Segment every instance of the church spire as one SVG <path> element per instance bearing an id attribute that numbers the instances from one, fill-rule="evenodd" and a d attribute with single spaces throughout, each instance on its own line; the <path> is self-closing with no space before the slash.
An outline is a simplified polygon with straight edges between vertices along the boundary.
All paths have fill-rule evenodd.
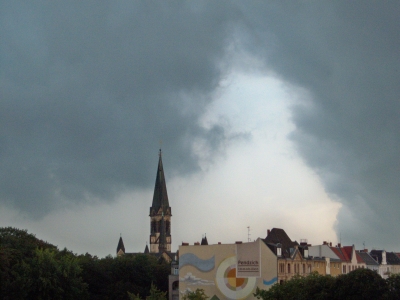
<path id="1" fill-rule="evenodd" d="M 156 178 L 152 205 L 150 215 L 153 213 L 158 213 L 161 207 L 163 213 L 166 213 L 169 207 L 169 203 L 166 185 L 162 161 L 162 152 L 160 148 L 159 153 L 159 159 Z"/>
<path id="2" fill-rule="evenodd" d="M 124 244 L 122 239 L 122 235 L 121 235 L 119 240 L 116 252 L 118 256 L 121 255 L 123 255 L 125 253 L 125 249 Z"/>
<path id="3" fill-rule="evenodd" d="M 162 152 L 160 148 L 159 153 L 159 159 L 158 164 L 155 184 L 152 205 L 150 208 L 150 253 L 156 253 L 165 251 L 170 252 L 171 250 L 171 206 L 170 208 L 169 203 L 162 161 Z"/>

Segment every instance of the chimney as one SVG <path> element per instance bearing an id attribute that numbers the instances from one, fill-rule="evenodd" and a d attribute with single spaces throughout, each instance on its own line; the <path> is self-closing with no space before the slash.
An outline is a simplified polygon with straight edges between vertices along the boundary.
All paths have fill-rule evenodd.
<path id="1" fill-rule="evenodd" d="M 267 237 L 270 233 L 270 229 L 268 229 L 267 232 Z"/>
<path id="2" fill-rule="evenodd" d="M 235 244 L 242 244 L 242 241 L 236 241 Z"/>
<path id="3" fill-rule="evenodd" d="M 195 242 L 194 245 L 200 245 L 200 243 L 199 242 Z"/>
<path id="4" fill-rule="evenodd" d="M 329 246 L 332 247 L 332 242 L 331 243 L 330 241 Z"/>
<path id="5" fill-rule="evenodd" d="M 327 242 L 325 241 L 323 241 L 323 245 L 327 245 Z"/>
<path id="6" fill-rule="evenodd" d="M 182 242 L 182 246 L 188 246 L 190 244 L 188 243 Z"/>
<path id="7" fill-rule="evenodd" d="M 338 248 L 341 248 L 341 243 L 338 243 Z"/>
<path id="8" fill-rule="evenodd" d="M 221 245 L 221 242 L 218 242 L 218 245 Z"/>

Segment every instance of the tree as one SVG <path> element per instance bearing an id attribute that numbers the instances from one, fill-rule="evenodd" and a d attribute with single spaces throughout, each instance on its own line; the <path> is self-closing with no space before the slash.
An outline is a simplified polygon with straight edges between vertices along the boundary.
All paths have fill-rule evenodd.
<path id="1" fill-rule="evenodd" d="M 193 292 L 194 291 L 187 291 L 187 292 L 183 297 L 182 299 L 185 300 L 205 300 L 209 298 L 205 293 L 203 289 L 197 289 Z"/>
<path id="2" fill-rule="evenodd" d="M 87 297 L 87 284 L 84 283 L 80 275 L 81 271 L 75 256 L 70 254 L 57 259 L 57 252 L 49 249 L 36 249 L 36 256 L 32 261 L 30 272 L 29 280 L 28 299 L 83 299 Z"/>
<path id="3" fill-rule="evenodd" d="M 306 277 L 298 276 L 294 277 L 290 280 L 281 285 L 276 284 L 272 286 L 269 290 L 262 290 L 257 287 L 256 293 L 253 295 L 259 299 L 269 300 L 276 299 L 300 299 L 332 299 L 332 291 L 335 283 L 335 279 L 333 277 L 320 275 L 317 273 L 312 273 Z"/>
<path id="4" fill-rule="evenodd" d="M 387 294 L 388 289 L 386 281 L 378 274 L 376 272 L 369 269 L 362 269 L 357 269 L 347 274 L 341 275 L 336 278 L 335 299 L 383 299 L 383 295 Z"/>
<path id="5" fill-rule="evenodd" d="M 0 299 L 8 300 L 9 299 L 19 299 L 26 298 L 27 292 L 31 283 L 31 278 L 30 277 L 32 260 L 36 257 L 36 249 L 52 249 L 56 251 L 57 247 L 48 243 L 38 239 L 33 234 L 29 234 L 26 230 L 22 230 L 11 227 L 1 227 L 0 232 Z"/>
<path id="6" fill-rule="evenodd" d="M 129 300 L 141 300 L 140 296 L 138 295 L 140 294 L 134 295 L 136 294 L 130 293 L 128 290 L 127 294 L 128 292 L 128 296 Z"/>
<path id="7" fill-rule="evenodd" d="M 151 284 L 150 295 L 146 297 L 146 300 L 166 300 L 166 292 L 164 292 L 160 291 L 153 283 Z"/>
<path id="8" fill-rule="evenodd" d="M 388 299 L 400 299 L 400 274 L 393 274 L 389 276 L 390 277 L 386 280 L 388 287 Z"/>

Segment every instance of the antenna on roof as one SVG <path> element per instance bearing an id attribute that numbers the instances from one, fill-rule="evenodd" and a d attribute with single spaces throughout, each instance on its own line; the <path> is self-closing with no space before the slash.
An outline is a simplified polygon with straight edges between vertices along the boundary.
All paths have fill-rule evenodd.
<path id="1" fill-rule="evenodd" d="M 250 230 L 250 226 L 246 227 L 248 228 L 248 242 L 252 242 L 251 241 L 250 235 L 251 237 Z"/>

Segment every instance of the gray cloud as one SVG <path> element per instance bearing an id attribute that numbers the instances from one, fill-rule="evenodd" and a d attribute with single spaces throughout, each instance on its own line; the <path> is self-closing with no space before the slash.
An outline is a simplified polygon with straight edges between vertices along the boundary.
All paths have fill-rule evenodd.
<path id="1" fill-rule="evenodd" d="M 398 20 L 400 8 L 398 3 L 353 2 L 343 1 L 310 3 L 208 2 L 135 2 L 131 1 L 39 2 L 31 4 L 15 1 L 2 3 L 0 14 L 2 38 L 0 88 L 0 200 L 38 217 L 56 208 L 61 201 L 76 202 L 95 197 L 111 200 L 118 191 L 139 187 L 151 187 L 154 177 L 155 148 L 162 138 L 169 172 L 191 172 L 197 170 L 197 158 L 192 151 L 192 142 L 197 139 L 205 140 L 213 155 L 228 137 L 221 123 L 207 130 L 198 123 L 229 63 L 226 48 L 247 51 L 261 60 L 266 70 L 271 70 L 282 79 L 309 91 L 310 99 L 300 99 L 291 111 L 296 128 L 291 137 L 303 158 L 319 175 L 327 190 L 346 206 L 339 215 L 337 229 L 348 242 L 372 241 L 390 246 L 400 246 L 393 239 L 394 229 L 399 221 L 399 148 L 400 109 L 399 64 L 400 30 Z"/>
<path id="2" fill-rule="evenodd" d="M 159 141 L 163 142 L 169 172 L 191 172 L 197 169 L 197 160 L 191 149 L 193 139 L 203 139 L 212 153 L 220 148 L 226 136 L 224 128 L 220 125 L 205 129 L 199 125 L 199 120 L 211 98 L 210 94 L 217 85 L 222 74 L 217 62 L 222 59 L 228 35 L 226 21 L 234 14 L 215 4 L 211 10 L 204 4 L 161 3 L 118 1 L 53 2 L 47 1 L 32 3 L 14 1 L 2 4 L 1 23 L 2 28 L 0 117 L 1 137 L 0 155 L 1 165 L 0 200 L 34 216 L 41 216 L 58 207 L 60 203 L 79 202 L 96 198 L 107 200 L 123 190 L 139 187 L 150 187 L 154 180 L 155 166 Z"/>
<path id="3" fill-rule="evenodd" d="M 400 5 L 396 3 L 337 2 L 329 2 L 267 5 L 257 10 L 257 15 L 248 19 L 257 35 L 254 41 L 265 47 L 255 48 L 254 53 L 265 58 L 266 63 L 283 79 L 307 89 L 311 98 L 298 103 L 292 108 L 293 120 L 296 128 L 291 136 L 303 158 L 319 175 L 328 191 L 345 206 L 338 216 L 337 230 L 344 242 L 361 244 L 364 240 L 371 246 L 382 244 L 392 247 L 400 246 L 394 237 L 398 234 L 394 230 L 400 219 L 399 151 L 400 147 L 399 129 L 400 125 L 399 77 L 400 65 L 400 30 L 398 20 Z"/>

